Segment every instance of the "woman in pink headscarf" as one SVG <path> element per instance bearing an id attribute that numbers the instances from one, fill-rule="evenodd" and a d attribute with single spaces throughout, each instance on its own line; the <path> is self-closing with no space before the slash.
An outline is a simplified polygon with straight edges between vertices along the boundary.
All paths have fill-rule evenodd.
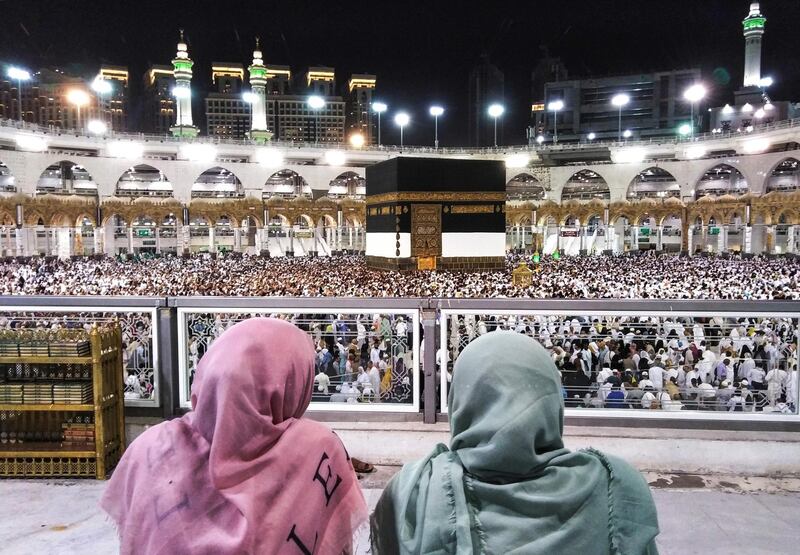
<path id="1" fill-rule="evenodd" d="M 238 324 L 221 335 L 201 359 L 192 388 L 192 411 L 184 417 L 149 428 L 126 451 L 105 492 L 100 504 L 117 525 L 122 553 L 162 554 L 191 553 L 340 554 L 351 550 L 353 533 L 367 519 L 367 509 L 347 452 L 336 435 L 322 424 L 302 418 L 311 398 L 314 378 L 314 351 L 309 337 L 294 325 L 276 319 L 255 318 Z"/>

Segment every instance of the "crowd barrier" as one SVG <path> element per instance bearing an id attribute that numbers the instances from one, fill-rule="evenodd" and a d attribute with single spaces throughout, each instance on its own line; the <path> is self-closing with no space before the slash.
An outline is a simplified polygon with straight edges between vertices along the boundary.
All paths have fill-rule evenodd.
<path id="1" fill-rule="evenodd" d="M 745 342 L 755 328 L 780 330 L 786 339 L 782 353 L 790 353 L 772 365 L 788 370 L 798 366 L 798 330 L 800 303 L 787 301 L 679 301 L 605 300 L 324 298 L 117 297 L 0 296 L 0 326 L 88 326 L 93 322 L 117 318 L 122 325 L 125 345 L 125 404 L 128 415 L 169 417 L 190 408 L 190 388 L 197 365 L 215 338 L 235 323 L 254 316 L 287 318 L 308 332 L 318 349 L 317 376 L 310 410 L 321 418 L 367 420 L 418 419 L 430 424 L 447 417 L 447 396 L 453 365 L 462 349 L 478 335 L 501 328 L 530 334 L 545 343 L 586 335 L 588 330 L 597 337 L 632 334 L 654 344 L 668 344 L 671 330 L 677 329 L 693 338 L 702 333 L 709 349 L 719 354 L 729 343 Z M 600 383 L 571 383 L 571 376 L 566 376 L 564 391 L 568 422 L 600 422 L 616 426 L 659 419 L 676 425 L 705 425 L 713 422 L 782 423 L 800 427 L 798 387 L 753 391 L 744 410 L 732 411 L 728 393 L 686 387 L 679 402 L 655 404 L 646 411 L 639 400 L 621 405 L 606 402 Z M 731 349 L 738 353 L 742 346 L 737 343 Z M 744 325 L 745 333 L 731 332 Z M 378 369 L 370 373 L 370 362 Z"/>

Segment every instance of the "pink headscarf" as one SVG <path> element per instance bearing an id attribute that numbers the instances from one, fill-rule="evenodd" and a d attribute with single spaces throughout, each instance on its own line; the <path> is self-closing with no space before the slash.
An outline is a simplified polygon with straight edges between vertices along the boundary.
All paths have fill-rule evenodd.
<path id="1" fill-rule="evenodd" d="M 366 505 L 347 453 L 337 436 L 322 424 L 302 418 L 311 399 L 314 375 L 314 353 L 309 336 L 293 325 L 276 319 L 254 318 L 233 326 L 215 341 L 199 364 L 192 390 L 193 413 L 150 428 L 132 443 L 119 463 L 100 503 L 117 525 L 122 553 L 170 554 L 177 553 L 246 553 L 339 554 L 350 548 L 354 531 L 368 518 Z"/>

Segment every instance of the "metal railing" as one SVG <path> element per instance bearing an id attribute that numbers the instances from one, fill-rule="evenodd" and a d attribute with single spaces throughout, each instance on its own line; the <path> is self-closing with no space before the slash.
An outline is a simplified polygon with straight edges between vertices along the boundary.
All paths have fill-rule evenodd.
<path id="1" fill-rule="evenodd" d="M 354 148 L 346 142 L 338 143 L 314 143 L 298 141 L 269 141 L 267 145 L 289 150 L 296 149 L 345 150 L 364 153 L 401 153 L 471 155 L 484 155 L 516 153 L 547 153 L 588 149 L 657 146 L 674 146 L 756 136 L 760 134 L 800 127 L 800 119 L 790 119 L 760 125 L 749 132 L 740 132 L 732 131 L 720 133 L 707 132 L 690 137 L 655 137 L 647 139 L 620 140 L 542 144 L 507 145 L 498 147 L 443 147 L 437 148 L 425 146 L 373 145 L 363 148 Z M 248 139 L 232 139 L 209 136 L 202 136 L 191 138 L 141 133 L 128 133 L 112 131 L 103 136 L 90 136 L 79 130 L 47 126 L 7 119 L 0 119 L 0 128 L 17 129 L 47 136 L 73 136 L 93 143 L 100 147 L 110 139 L 140 141 L 151 143 L 177 144 L 184 143 L 200 143 L 235 146 L 264 146 Z"/>
<path id="2" fill-rule="evenodd" d="M 797 377 L 800 303 L 788 301 L 654 301 L 494 299 L 390 299 L 292 298 L 0 296 L 0 326 L 81 326 L 116 317 L 122 324 L 125 344 L 126 407 L 167 416 L 188 408 L 194 370 L 215 338 L 231 325 L 254 316 L 287 318 L 311 335 L 317 347 L 317 376 L 311 410 L 339 414 L 347 412 L 418 415 L 427 423 L 447 414 L 447 395 L 454 362 L 470 340 L 498 329 L 510 329 L 530 335 L 550 349 L 562 374 L 566 412 L 568 418 L 665 418 L 676 422 L 720 420 L 800 423 Z M 597 349 L 601 339 L 624 347 L 626 354 L 634 343 L 640 352 L 651 351 L 649 364 L 599 356 Z M 576 362 L 574 347 L 586 343 L 589 352 L 587 365 Z M 713 354 L 711 367 L 691 342 Z"/>

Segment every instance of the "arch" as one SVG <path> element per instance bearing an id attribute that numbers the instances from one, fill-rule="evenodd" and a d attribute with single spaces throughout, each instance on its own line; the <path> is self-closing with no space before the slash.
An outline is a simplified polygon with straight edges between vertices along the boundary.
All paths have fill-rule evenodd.
<path id="1" fill-rule="evenodd" d="M 31 226 L 43 225 L 46 220 L 45 216 L 37 210 L 32 210 L 34 211 L 24 213 L 24 219 L 26 225 Z M 42 222 L 41 224 L 38 222 Z"/>
<path id="2" fill-rule="evenodd" d="M 72 218 L 63 212 L 54 212 L 46 222 L 49 227 L 71 227 Z"/>
<path id="3" fill-rule="evenodd" d="M 547 196 L 547 191 L 540 181 L 534 176 L 528 173 L 523 172 L 515 176 L 506 183 L 506 196 L 507 200 L 516 200 L 523 201 L 527 200 L 538 201 L 546 200 Z"/>
<path id="4" fill-rule="evenodd" d="M 313 218 L 307 214 L 298 214 L 293 222 L 293 226 L 296 227 L 312 229 L 315 225 Z"/>
<path id="5" fill-rule="evenodd" d="M 585 169 L 574 173 L 569 179 L 562 190 L 561 199 L 562 203 L 571 200 L 585 201 L 594 200 L 610 200 L 610 189 L 607 182 L 600 174 L 589 169 Z"/>
<path id="6" fill-rule="evenodd" d="M 649 198 L 680 198 L 680 185 L 674 176 L 669 172 L 657 166 L 653 166 L 643 170 L 636 175 L 629 185 L 626 196 L 630 200 Z"/>
<path id="7" fill-rule="evenodd" d="M 347 171 L 340 174 L 329 183 L 328 193 L 328 197 L 333 198 L 341 198 L 343 197 L 358 198 L 366 196 L 366 179 L 355 172 L 351 171 Z"/>
<path id="8" fill-rule="evenodd" d="M 15 181 L 15 177 L 10 170 L 7 165 L 0 161 L 0 192 L 12 192 L 12 193 L 17 191 Z"/>
<path id="9" fill-rule="evenodd" d="M 242 184 L 238 177 L 231 171 L 220 166 L 215 166 L 204 171 L 196 178 L 191 188 L 191 198 L 240 198 L 244 197 L 244 189 Z"/>
<path id="10" fill-rule="evenodd" d="M 783 160 L 777 164 L 770 174 L 767 179 L 766 193 L 775 192 L 794 192 L 800 190 L 800 162 L 795 158 L 791 157 Z"/>
<path id="11" fill-rule="evenodd" d="M 80 165 L 68 160 L 63 160 L 49 165 L 42 173 L 37 181 L 36 192 L 41 193 L 68 194 L 91 195 L 97 195 L 97 184 L 84 166 Z"/>
<path id="12" fill-rule="evenodd" d="M 87 220 L 91 223 L 92 227 L 96 225 L 95 218 L 94 214 L 87 212 L 82 212 L 75 217 L 75 227 L 80 227 L 84 225 Z"/>
<path id="13" fill-rule="evenodd" d="M 129 196 L 146 196 L 169 197 L 173 196 L 173 187 L 171 182 L 159 169 L 147 164 L 140 164 L 131 167 L 122 174 L 117 181 L 115 194 L 122 197 Z"/>
<path id="14" fill-rule="evenodd" d="M 292 198 L 304 196 L 311 197 L 312 191 L 310 186 L 305 179 L 296 172 L 289 169 L 284 169 L 272 174 L 267 180 L 262 191 L 262 197 L 266 199 L 275 196 L 285 198 Z"/>
<path id="15" fill-rule="evenodd" d="M 354 214 L 349 214 L 345 216 L 345 222 L 347 227 L 362 228 L 361 222 L 358 217 Z"/>
<path id="16" fill-rule="evenodd" d="M 334 228 L 338 227 L 337 222 L 335 218 L 329 214 L 324 214 L 321 218 L 324 227 L 329 227 Z"/>
<path id="17" fill-rule="evenodd" d="M 698 199 L 705 196 L 715 197 L 725 195 L 739 195 L 748 193 L 748 185 L 747 181 L 741 172 L 736 168 L 728 164 L 722 163 L 714 166 L 705 172 L 698 181 L 695 188 L 695 198 Z"/>

